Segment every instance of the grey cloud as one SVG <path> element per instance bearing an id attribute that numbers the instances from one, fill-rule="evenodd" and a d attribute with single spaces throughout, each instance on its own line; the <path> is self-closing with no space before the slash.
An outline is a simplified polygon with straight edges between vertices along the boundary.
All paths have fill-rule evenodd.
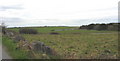
<path id="1" fill-rule="evenodd" d="M 26 23 L 24 22 L 25 20 L 21 18 L 13 17 L 8 17 L 10 18 L 6 17 L 0 17 L 1 24 L 3 22 L 9 27 L 13 26 L 14 27 L 19 26 Z"/>
<path id="2" fill-rule="evenodd" d="M 9 6 L 0 6 L 0 11 L 5 11 L 11 9 L 20 10 L 21 9 L 25 9 L 21 6 L 23 5 L 13 5 Z"/>
<path id="3" fill-rule="evenodd" d="M 111 17 L 107 17 L 96 19 L 79 19 L 67 20 L 63 20 L 65 21 L 58 19 L 35 19 L 27 20 L 20 18 L 1 18 L 0 16 L 0 20 L 3 20 L 5 23 L 6 24 L 10 26 L 10 27 L 13 26 L 13 27 L 20 26 L 54 26 L 52 25 L 56 26 L 60 25 L 59 26 L 65 25 L 66 26 L 76 26 L 87 25 L 93 23 L 107 23 L 118 22 L 117 16 L 109 16 Z"/>
<path id="4" fill-rule="evenodd" d="M 118 10 L 118 7 L 112 7 L 110 8 L 98 9 L 92 11 L 105 11 L 114 10 Z"/>
<path id="5" fill-rule="evenodd" d="M 20 18 L 4 18 L 0 17 L 0 19 L 4 22 L 21 22 L 23 20 Z"/>
<path id="6" fill-rule="evenodd" d="M 111 17 L 107 17 L 96 19 L 98 18 L 94 19 L 80 19 L 72 20 L 71 24 L 76 25 L 85 25 L 93 23 L 113 23 L 113 22 L 117 23 L 118 21 L 118 20 L 117 16 L 109 16 Z"/>
<path id="7" fill-rule="evenodd" d="M 114 22 L 118 22 L 118 20 L 117 16 L 109 16 L 111 17 L 107 17 L 99 19 L 93 20 L 96 22 L 98 22 L 103 23 L 101 22 L 105 23 L 103 22 L 107 23 Z"/>
<path id="8" fill-rule="evenodd" d="M 37 19 L 38 21 L 32 23 L 32 25 L 36 25 L 34 24 L 39 25 L 49 25 L 47 26 L 52 25 L 60 25 L 73 26 L 78 26 L 85 25 L 93 23 L 107 23 L 118 22 L 117 16 L 111 16 L 109 17 L 100 18 L 92 19 L 78 19 L 64 20 L 65 21 L 58 19 Z"/>

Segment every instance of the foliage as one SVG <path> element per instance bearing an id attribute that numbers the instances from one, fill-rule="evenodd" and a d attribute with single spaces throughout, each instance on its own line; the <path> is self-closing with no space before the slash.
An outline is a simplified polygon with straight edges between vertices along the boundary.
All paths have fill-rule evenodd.
<path id="1" fill-rule="evenodd" d="M 72 59 L 87 58 L 103 58 L 101 57 L 99 56 L 103 54 L 104 56 L 105 54 L 105 58 L 108 54 L 109 58 L 108 56 L 109 59 L 111 57 L 116 58 L 118 50 L 116 49 L 118 48 L 117 45 L 118 47 L 117 43 L 118 41 L 117 32 L 105 31 L 98 31 L 90 30 L 92 31 L 88 30 L 72 30 L 68 31 L 58 31 L 62 34 L 57 35 L 43 34 L 30 35 L 24 34 L 23 35 L 26 39 L 32 41 L 39 40 L 43 42 L 47 45 L 53 48 L 54 49 L 56 49 L 54 50 L 64 58 L 62 59 Z M 103 51 L 107 51 L 105 50 L 110 50 L 110 53 L 106 52 Z M 66 33 L 67 32 L 69 33 Z"/>
<path id="2" fill-rule="evenodd" d="M 39 27 L 37 28 L 38 27 L 32 28 L 38 30 L 36 31 L 43 33 L 41 34 L 20 34 L 24 37 L 31 42 L 36 41 L 40 41 L 46 43 L 44 44 L 52 48 L 61 56 L 62 56 L 63 59 L 79 59 L 81 58 L 86 59 L 93 58 L 97 58 L 99 59 L 104 57 L 111 58 L 112 58 L 112 59 L 117 57 L 118 49 L 117 50 L 118 46 L 118 32 L 116 31 L 101 31 L 93 30 L 99 27 L 100 26 L 96 26 L 96 28 L 94 27 L 92 30 L 92 27 L 91 26 L 91 30 L 74 30 L 58 31 L 50 31 L 52 30 L 61 29 L 70 28 L 68 27 L 61 28 L 57 27 Z M 52 32 L 59 33 L 61 34 L 55 35 L 51 35 L 50 33 Z M 15 29 L 11 29 L 16 31 L 16 27 Z M 52 56 L 52 58 L 56 58 L 56 57 Z M 57 57 L 57 59 L 58 58 L 60 57 Z M 98 25 L 97 23 L 96 25 Z M 45 55 L 44 53 L 43 55 Z"/>
<path id="3" fill-rule="evenodd" d="M 96 24 L 84 25 L 80 27 L 80 29 L 84 29 L 93 30 L 104 30 L 115 31 L 119 31 L 120 25 L 120 23 L 111 23 L 107 24 Z"/>
<path id="4" fill-rule="evenodd" d="M 19 30 L 19 33 L 24 34 L 37 34 L 38 33 L 37 30 L 34 29 L 22 28 Z"/>
<path id="5" fill-rule="evenodd" d="M 16 50 L 16 46 L 18 45 L 12 42 L 14 41 L 9 38 L 5 36 L 3 36 L 2 39 L 3 41 L 2 42 L 5 47 L 10 47 L 8 48 L 7 49 L 7 50 L 12 57 L 16 59 L 27 59 L 28 57 L 28 55 L 26 51 L 20 50 Z"/>

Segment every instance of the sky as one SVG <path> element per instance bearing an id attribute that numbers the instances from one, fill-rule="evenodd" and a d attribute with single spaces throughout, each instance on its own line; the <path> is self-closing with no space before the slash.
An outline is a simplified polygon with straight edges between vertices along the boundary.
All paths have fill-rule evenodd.
<path id="1" fill-rule="evenodd" d="M 0 0 L 0 23 L 4 22 L 8 27 L 31 26 L 79 26 L 94 23 L 105 23 L 118 22 L 118 4 L 119 0 Z"/>

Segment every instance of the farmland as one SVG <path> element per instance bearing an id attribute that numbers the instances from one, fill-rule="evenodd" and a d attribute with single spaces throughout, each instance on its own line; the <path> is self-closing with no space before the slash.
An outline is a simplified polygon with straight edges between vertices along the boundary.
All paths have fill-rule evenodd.
<path id="1" fill-rule="evenodd" d="M 55 50 L 60 56 L 62 56 L 63 59 L 82 59 L 86 58 L 84 59 L 95 58 L 117 58 L 118 52 L 118 32 L 114 31 L 104 31 L 88 30 L 83 30 L 77 29 L 73 30 L 57 31 L 51 31 L 54 30 L 63 29 L 78 28 L 76 27 L 39 27 L 41 28 L 37 27 L 33 27 L 33 29 L 35 29 L 40 33 L 38 34 L 20 34 L 28 40 L 30 41 L 28 42 L 39 41 L 43 42 L 48 46 L 49 46 Z M 13 30 L 17 32 L 19 31 L 19 28 L 10 28 L 10 30 Z M 51 34 L 49 33 L 54 32 L 59 33 L 57 34 Z"/>

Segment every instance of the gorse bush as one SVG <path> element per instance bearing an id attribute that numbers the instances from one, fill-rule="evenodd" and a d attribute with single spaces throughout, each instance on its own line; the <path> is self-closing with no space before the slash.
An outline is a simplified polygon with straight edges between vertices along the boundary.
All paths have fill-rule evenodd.
<path id="1" fill-rule="evenodd" d="M 21 28 L 19 31 L 19 33 L 24 34 L 37 34 L 39 32 L 35 29 L 31 29 L 25 28 Z"/>

